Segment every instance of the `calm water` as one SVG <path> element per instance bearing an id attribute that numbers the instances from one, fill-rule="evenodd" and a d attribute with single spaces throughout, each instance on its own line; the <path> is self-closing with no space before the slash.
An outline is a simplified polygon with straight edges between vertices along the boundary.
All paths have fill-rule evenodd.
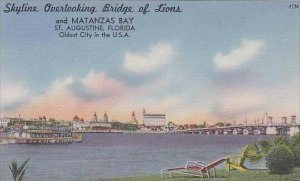
<path id="1" fill-rule="evenodd" d="M 14 144 L 8 145 L 0 145 L 0 180 L 6 181 L 11 180 L 11 174 L 8 167 L 11 160 L 24 161 L 27 157 L 31 157 L 25 176 L 25 180 L 33 180 L 37 181 L 46 180 L 86 180 L 96 178 L 103 178 L 150 174 L 158 174 L 162 168 L 179 166 L 184 165 L 187 160 L 199 160 L 208 162 L 213 161 L 228 154 L 239 153 L 242 147 L 246 144 L 257 140 L 263 136 L 255 136 L 203 135 L 149 134 L 128 134 L 92 133 L 90 134 L 85 134 L 83 138 L 83 143 L 77 143 L 61 145 L 18 145 Z"/>

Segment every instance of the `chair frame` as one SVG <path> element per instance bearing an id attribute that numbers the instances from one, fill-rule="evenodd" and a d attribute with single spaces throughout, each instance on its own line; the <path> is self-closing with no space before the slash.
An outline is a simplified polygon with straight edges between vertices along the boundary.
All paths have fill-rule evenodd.
<path id="1" fill-rule="evenodd" d="M 206 174 L 207 178 L 209 178 L 211 177 L 210 172 L 210 170 L 213 170 L 213 175 L 216 176 L 216 171 L 215 167 L 220 164 L 227 160 L 229 158 L 221 158 L 209 164 L 206 163 L 201 161 L 188 161 L 184 167 L 169 168 L 161 170 L 161 174 L 163 178 L 165 174 L 168 173 L 169 173 L 171 178 L 172 177 L 174 176 L 171 174 L 176 173 L 181 174 L 194 176 L 198 177 L 202 177 L 202 180 L 205 176 Z M 213 168 L 210 168 L 211 167 Z"/>
<path id="2" fill-rule="evenodd" d="M 232 170 L 247 171 L 248 169 L 248 168 L 244 166 L 244 164 L 248 151 L 249 153 L 250 145 L 247 144 L 243 149 L 240 154 L 241 155 L 234 155 L 228 156 L 228 158 L 226 162 L 226 167 L 228 171 Z M 240 160 L 237 160 L 238 159 Z"/>

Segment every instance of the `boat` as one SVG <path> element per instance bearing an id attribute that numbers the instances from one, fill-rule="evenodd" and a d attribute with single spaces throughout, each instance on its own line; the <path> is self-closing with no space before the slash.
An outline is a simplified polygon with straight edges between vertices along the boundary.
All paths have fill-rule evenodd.
<path id="1" fill-rule="evenodd" d="M 20 123 L 16 124 L 12 126 L 5 132 L 1 134 L 1 144 L 9 144 L 13 143 L 18 144 L 58 144 L 65 143 L 82 142 L 82 133 L 73 133 L 71 127 L 67 125 L 62 124 L 59 122 L 50 122 L 37 120 L 35 121 L 24 121 L 24 120 Z"/>

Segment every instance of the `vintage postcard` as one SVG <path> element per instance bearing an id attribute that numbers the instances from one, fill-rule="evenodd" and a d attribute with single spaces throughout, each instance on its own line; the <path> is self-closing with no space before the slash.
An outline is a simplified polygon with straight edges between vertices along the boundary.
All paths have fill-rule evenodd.
<path id="1" fill-rule="evenodd" d="M 266 181 L 300 181 L 300 5 L 299 1 L 146 1 L 50 0 L 46 1 L 24 0 L 1 0 L 0 58 L 0 181 L 85 181 L 116 180 L 120 181 L 159 180 Z"/>

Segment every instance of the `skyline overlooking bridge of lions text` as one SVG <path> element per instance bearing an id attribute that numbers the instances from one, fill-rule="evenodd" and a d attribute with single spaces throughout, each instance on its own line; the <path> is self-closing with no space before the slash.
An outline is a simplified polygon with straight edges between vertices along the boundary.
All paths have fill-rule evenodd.
<path id="1" fill-rule="evenodd" d="M 102 113 L 108 112 L 110 119 L 125 122 L 130 119 L 131 113 L 135 112 L 138 120 L 142 120 L 142 112 L 145 107 L 150 113 L 166 114 L 166 119 L 177 124 L 199 124 L 205 121 L 210 124 L 218 122 L 243 122 L 246 118 L 250 124 L 262 119 L 264 113 L 268 113 L 279 123 L 282 117 L 295 115 L 300 118 L 300 82 L 299 11 L 288 9 L 288 3 L 244 3 L 224 2 L 212 3 L 203 2 L 195 9 L 186 2 L 169 2 L 180 7 L 182 13 L 162 14 L 150 13 L 144 16 L 136 13 L 127 14 L 135 30 L 131 32 L 130 37 L 105 39 L 85 38 L 61 38 L 54 30 L 55 20 L 78 17 L 99 16 L 82 13 L 43 13 L 25 14 L 3 13 L 0 39 L 5 46 L 1 49 L 1 90 L 0 117 L 19 117 L 30 119 L 45 115 L 60 120 L 70 120 L 76 115 L 90 121 L 94 112 Z M 105 18 L 124 17 L 120 14 L 105 13 Z M 146 3 L 136 2 L 132 5 L 135 9 Z M 35 6 L 42 7 L 44 2 L 32 2 Z M 99 2 L 90 1 L 89 6 L 97 6 Z M 57 7 L 66 3 L 54 1 Z M 77 2 L 69 2 L 71 6 Z M 154 1 L 149 4 L 155 6 Z"/>

